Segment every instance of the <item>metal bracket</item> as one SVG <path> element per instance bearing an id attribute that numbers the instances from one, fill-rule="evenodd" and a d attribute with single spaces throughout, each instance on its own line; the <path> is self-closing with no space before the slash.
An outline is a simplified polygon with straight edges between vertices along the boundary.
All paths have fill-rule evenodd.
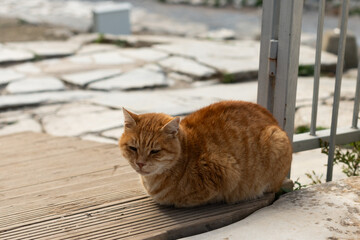
<path id="1" fill-rule="evenodd" d="M 276 75 L 277 62 L 278 44 L 278 40 L 272 39 L 270 41 L 270 47 L 269 64 L 269 76 L 271 77 L 275 77 Z"/>

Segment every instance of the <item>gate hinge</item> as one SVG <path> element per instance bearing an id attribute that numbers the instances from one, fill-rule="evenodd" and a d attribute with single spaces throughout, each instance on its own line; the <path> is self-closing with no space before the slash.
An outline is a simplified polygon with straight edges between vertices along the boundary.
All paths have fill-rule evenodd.
<path id="1" fill-rule="evenodd" d="M 275 77 L 276 75 L 277 60 L 278 44 L 278 40 L 272 39 L 270 41 L 270 46 L 269 63 L 269 76 L 271 77 Z"/>

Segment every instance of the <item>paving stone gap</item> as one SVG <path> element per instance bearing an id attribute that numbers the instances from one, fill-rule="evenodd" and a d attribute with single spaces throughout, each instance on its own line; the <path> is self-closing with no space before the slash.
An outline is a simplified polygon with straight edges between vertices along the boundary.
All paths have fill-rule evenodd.
<path id="1" fill-rule="evenodd" d="M 154 71 L 143 68 L 139 68 L 141 69 L 136 69 L 115 77 L 111 77 L 105 80 L 101 80 L 94 83 L 89 83 L 89 88 L 95 90 L 104 90 L 108 91 L 119 90 L 124 90 L 139 89 L 149 87 L 164 87 L 168 85 L 164 73 Z"/>
<path id="2" fill-rule="evenodd" d="M 42 92 L 61 91 L 65 91 L 65 86 L 62 81 L 54 77 L 31 77 L 33 78 L 28 78 L 12 82 L 12 83 L 8 84 L 5 90 L 8 94 L 16 94 L 27 93 Z"/>
<path id="3" fill-rule="evenodd" d="M 104 80 L 105 79 L 119 75 L 123 72 L 121 71 L 123 70 L 116 68 L 112 69 L 103 69 L 87 71 L 74 73 L 72 74 L 66 74 L 61 76 L 61 79 L 66 82 L 72 84 L 82 87 L 86 87 L 87 85 L 96 81 Z"/>

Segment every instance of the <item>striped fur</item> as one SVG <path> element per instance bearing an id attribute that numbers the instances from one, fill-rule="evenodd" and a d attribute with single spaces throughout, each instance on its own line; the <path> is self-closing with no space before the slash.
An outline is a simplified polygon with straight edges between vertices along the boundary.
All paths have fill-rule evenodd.
<path id="1" fill-rule="evenodd" d="M 153 113 L 137 115 L 124 109 L 125 121 L 125 130 L 119 141 L 119 145 L 123 155 L 134 169 L 141 175 L 142 182 L 149 195 L 158 203 L 180 207 L 188 207 L 222 201 L 229 203 L 259 197 L 265 192 L 278 192 L 290 168 L 292 157 L 292 150 L 290 142 L 285 132 L 281 130 L 273 116 L 264 108 L 256 104 L 239 101 L 223 101 L 201 109 L 187 116 L 179 123 L 178 119 L 164 114 Z"/>

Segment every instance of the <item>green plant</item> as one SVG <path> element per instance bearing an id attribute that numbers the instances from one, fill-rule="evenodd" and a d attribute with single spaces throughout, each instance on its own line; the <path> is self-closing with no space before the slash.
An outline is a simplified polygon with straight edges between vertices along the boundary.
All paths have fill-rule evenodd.
<path id="1" fill-rule="evenodd" d="M 303 184 L 299 182 L 299 178 L 295 181 L 294 182 L 294 191 L 297 190 L 301 190 L 299 189 L 305 188 L 309 186 L 317 184 L 321 184 L 322 182 L 323 174 L 319 175 L 316 174 L 314 170 L 310 173 L 305 173 L 306 177 L 310 179 L 311 181 L 312 182 L 307 185 Z"/>
<path id="2" fill-rule="evenodd" d="M 261 7 L 263 2 L 262 0 L 257 0 L 255 4 L 256 7 Z"/>
<path id="3" fill-rule="evenodd" d="M 224 83 L 231 83 L 235 82 L 235 78 L 233 74 L 224 74 L 222 81 Z"/>
<path id="4" fill-rule="evenodd" d="M 298 69 L 298 75 L 301 76 L 313 76 L 314 74 L 314 66 L 312 65 L 300 65 Z"/>
<path id="5" fill-rule="evenodd" d="M 22 19 L 17 19 L 18 23 L 21 25 L 29 24 L 26 20 Z"/>
<path id="6" fill-rule="evenodd" d="M 319 175 L 316 174 L 314 170 L 310 173 L 305 173 L 306 176 L 312 181 L 309 185 L 321 184 L 322 182 L 322 180 L 323 174 Z"/>
<path id="7" fill-rule="evenodd" d="M 303 188 L 306 188 L 307 186 L 308 185 L 303 185 L 303 184 L 299 182 L 299 177 L 298 179 L 294 181 L 294 190 L 293 188 L 294 191 L 299 190 Z"/>
<path id="8" fill-rule="evenodd" d="M 119 39 L 114 42 L 118 47 L 126 47 L 127 46 L 127 42 L 123 40 Z"/>
<path id="9" fill-rule="evenodd" d="M 349 14 L 349 16 L 360 15 L 360 8 L 359 7 L 355 7 L 357 8 L 350 9 Z"/>
<path id="10" fill-rule="evenodd" d="M 310 127 L 307 125 L 301 125 L 297 127 L 294 132 L 296 133 L 294 134 L 299 134 L 303 133 L 310 132 Z M 323 130 L 327 129 L 327 128 L 320 126 L 315 128 L 317 129 L 315 130 Z"/>
<path id="11" fill-rule="evenodd" d="M 334 159 L 334 164 L 342 164 L 342 171 L 347 177 L 354 176 L 359 176 L 360 174 L 360 141 L 356 142 L 355 142 L 342 146 L 335 146 Z M 327 142 L 323 142 L 321 141 L 320 143 L 322 147 L 321 152 L 328 155 L 329 153 L 329 145 Z"/>
<path id="12" fill-rule="evenodd" d="M 104 34 L 100 33 L 95 41 L 95 43 L 104 43 L 105 42 L 105 38 Z"/>
<path id="13" fill-rule="evenodd" d="M 36 54 L 34 54 L 34 61 L 39 61 L 43 60 L 44 57 L 40 55 Z"/>

